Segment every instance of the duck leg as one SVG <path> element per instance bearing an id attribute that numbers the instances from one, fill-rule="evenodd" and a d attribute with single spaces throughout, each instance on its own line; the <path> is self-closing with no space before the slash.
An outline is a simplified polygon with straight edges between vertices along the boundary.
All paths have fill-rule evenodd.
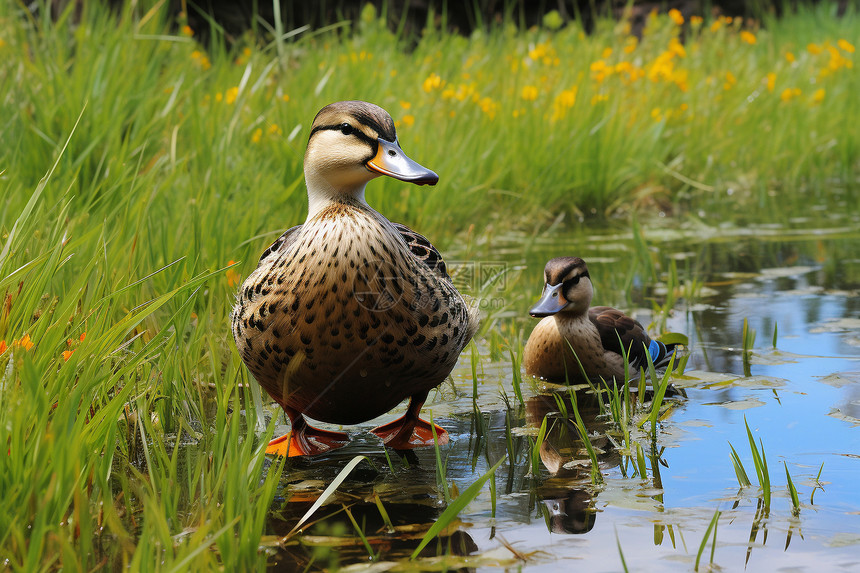
<path id="1" fill-rule="evenodd" d="M 434 445 L 433 428 L 435 428 L 436 438 L 439 445 L 447 444 L 449 440 L 448 433 L 442 428 L 437 425 L 432 425 L 418 416 L 427 397 L 428 391 L 411 396 L 407 411 L 405 415 L 393 421 L 373 429 L 371 432 L 381 438 L 386 446 L 401 450 Z"/>
<path id="2" fill-rule="evenodd" d="M 324 430 L 309 425 L 300 412 L 291 408 L 281 405 L 292 423 L 290 432 L 269 442 L 265 453 L 291 457 L 321 454 L 345 446 L 349 440 L 347 433 Z"/>

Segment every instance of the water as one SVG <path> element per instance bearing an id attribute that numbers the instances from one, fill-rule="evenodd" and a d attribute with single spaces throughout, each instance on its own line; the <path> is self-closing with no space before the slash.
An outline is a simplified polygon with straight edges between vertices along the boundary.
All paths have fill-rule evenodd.
<path id="1" fill-rule="evenodd" d="M 534 241 L 525 247 L 517 239 L 492 247 L 493 256 L 472 253 L 470 261 L 509 269 L 503 285 L 482 294 L 501 300 L 489 309 L 494 334 L 481 339 L 478 403 L 487 427 L 483 440 L 477 437 L 472 398 L 472 372 L 468 349 L 449 383 L 427 401 L 435 419 L 451 433 L 451 444 L 440 449 L 449 488 L 462 492 L 508 451 L 513 455 L 497 470 L 495 518 L 488 486 L 460 515 L 460 521 L 421 555 L 447 554 L 447 566 L 555 571 L 561 566 L 584 566 L 590 571 L 620 571 L 622 553 L 631 571 L 691 571 L 711 519 L 719 509 L 713 563 L 724 570 L 855 571 L 860 565 L 860 397 L 860 266 L 860 235 L 847 223 L 839 229 L 795 231 L 772 227 L 714 232 L 649 229 L 645 245 L 627 235 L 577 235 Z M 586 454 L 558 424 L 547 440 L 539 476 L 531 475 L 531 442 L 544 413 L 555 408 L 553 400 L 540 399 L 538 386 L 525 384 L 526 407 L 520 408 L 514 396 L 508 350 L 498 341 L 529 330 L 536 323 L 523 312 L 540 292 L 543 262 L 560 254 L 585 257 L 598 291 L 595 302 L 631 310 L 644 325 L 654 317 L 652 300 L 665 300 L 665 291 L 646 261 L 675 261 L 680 282 L 698 294 L 692 301 L 680 300 L 666 322 L 667 330 L 688 333 L 691 351 L 686 376 L 674 380 L 686 393 L 662 423 L 653 444 L 642 430 L 632 432 L 647 458 L 647 480 L 632 476 L 632 465 L 605 436 L 610 424 L 592 405 L 581 410 L 596 447 L 604 484 L 592 486 Z M 317 512 L 317 518 L 340 512 L 308 528 L 313 545 L 290 545 L 272 558 L 276 568 L 289 571 L 328 565 L 333 559 L 344 565 L 367 566 L 368 552 L 341 507 L 349 508 L 381 562 L 406 559 L 445 506 L 433 448 L 411 452 L 402 459 L 392 452 L 393 474 L 377 440 L 365 430 L 400 414 L 396 412 L 353 429 L 353 444 L 327 457 L 290 462 L 270 525 L 272 536 L 285 534 L 347 461 L 360 454 L 370 457 L 341 487 L 336 499 Z M 744 420 L 766 453 L 774 493 L 769 514 L 764 516 Z M 757 334 L 748 376 L 742 356 L 742 324 L 745 317 Z M 754 486 L 740 489 L 732 464 L 729 443 L 737 450 Z M 802 509 L 795 517 L 787 490 L 784 464 L 798 489 Z M 375 491 L 398 531 L 388 533 L 373 498 Z M 711 552 L 710 541 L 701 556 L 700 570 L 707 570 Z M 778 328 L 777 349 L 771 348 L 775 324 Z M 507 441 L 506 418 L 512 429 L 510 447 Z M 505 393 L 513 408 L 509 412 L 500 394 Z M 469 276 L 482 274 L 478 265 Z"/>

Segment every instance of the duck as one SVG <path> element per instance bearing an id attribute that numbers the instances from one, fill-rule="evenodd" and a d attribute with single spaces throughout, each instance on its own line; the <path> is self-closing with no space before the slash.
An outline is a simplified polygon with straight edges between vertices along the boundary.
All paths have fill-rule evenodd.
<path id="1" fill-rule="evenodd" d="M 586 262 L 580 257 L 558 257 L 547 261 L 544 270 L 544 286 L 540 300 L 529 310 L 531 317 L 542 318 L 530 335 L 524 348 L 523 365 L 527 375 L 553 382 L 567 383 L 625 383 L 625 354 L 630 375 L 635 378 L 641 367 L 647 367 L 648 356 L 656 367 L 666 366 L 675 352 L 675 344 L 667 344 L 651 338 L 642 324 L 614 308 L 606 306 L 591 306 L 594 290 Z"/>
<path id="2" fill-rule="evenodd" d="M 313 119 L 303 165 L 309 209 L 304 223 L 289 229 L 264 251 L 257 266 L 240 287 L 231 316 L 231 329 L 239 354 L 255 380 L 285 412 L 291 424 L 290 432 L 269 442 L 266 452 L 281 456 L 314 456 L 342 447 L 350 441 L 347 433 L 316 428 L 307 419 L 338 425 L 353 425 L 379 417 L 409 398 L 405 415 L 372 430 L 386 446 L 401 450 L 449 442 L 446 430 L 418 416 L 430 391 L 446 379 L 479 326 L 478 309 L 455 288 L 442 255 L 427 238 L 404 225 L 391 222 L 367 203 L 364 189 L 372 179 L 383 176 L 418 185 L 436 185 L 439 175 L 408 157 L 401 149 L 393 120 L 383 108 L 365 101 L 340 101 L 323 107 Z"/>

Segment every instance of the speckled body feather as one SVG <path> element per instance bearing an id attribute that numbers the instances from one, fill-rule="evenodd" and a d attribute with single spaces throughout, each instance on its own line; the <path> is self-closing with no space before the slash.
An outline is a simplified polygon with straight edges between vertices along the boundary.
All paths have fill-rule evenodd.
<path id="1" fill-rule="evenodd" d="M 406 398 L 439 385 L 452 370 L 459 355 L 478 327 L 477 313 L 453 287 L 439 253 L 422 236 L 401 225 L 396 226 L 362 202 L 345 197 L 331 203 L 307 220 L 304 225 L 290 229 L 264 253 L 259 265 L 242 286 L 232 316 L 232 331 L 242 358 L 263 388 L 282 404 L 320 421 L 343 424 L 359 423 L 385 413 Z"/>

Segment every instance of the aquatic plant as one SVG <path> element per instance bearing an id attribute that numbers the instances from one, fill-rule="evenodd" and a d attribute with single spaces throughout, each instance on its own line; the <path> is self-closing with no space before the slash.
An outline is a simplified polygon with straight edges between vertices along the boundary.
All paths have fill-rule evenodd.
<path id="1" fill-rule="evenodd" d="M 706 530 L 698 549 L 694 566 L 694 571 L 698 571 L 701 558 L 708 541 L 711 536 L 711 532 L 713 531 L 711 542 L 710 563 L 713 564 L 716 543 L 717 531 L 717 526 L 721 512 L 717 508 Z"/>

